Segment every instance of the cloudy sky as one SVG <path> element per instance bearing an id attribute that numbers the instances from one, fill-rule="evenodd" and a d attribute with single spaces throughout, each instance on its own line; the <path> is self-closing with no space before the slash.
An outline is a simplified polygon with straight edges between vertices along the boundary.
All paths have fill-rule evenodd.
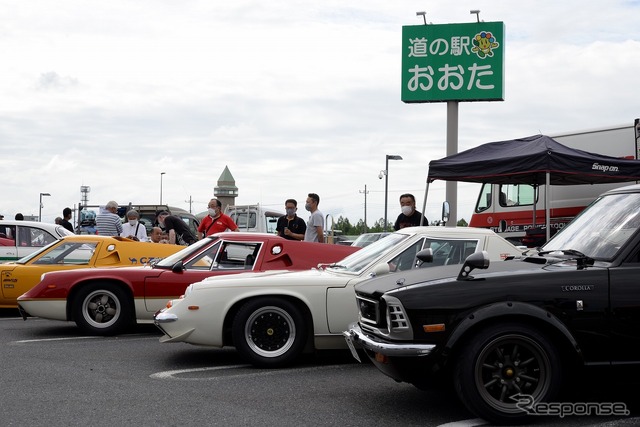
<path id="1" fill-rule="evenodd" d="M 414 192 L 421 207 L 429 161 L 446 156 L 446 103 L 405 104 L 400 101 L 401 26 L 423 24 L 416 11 L 426 11 L 428 23 L 475 22 L 471 9 L 480 9 L 481 20 L 505 22 L 505 102 L 460 103 L 459 116 L 459 151 L 491 141 L 633 123 L 640 114 L 640 46 L 640 1 L 586 2 L 582 0 L 464 1 L 351 0 L 183 1 L 4 0 L 0 12 L 0 138 L 1 154 L 0 213 L 11 219 L 16 212 L 38 215 L 39 193 L 44 192 L 43 221 L 52 222 L 65 206 L 75 207 L 80 202 L 80 185 L 90 186 L 89 203 L 99 205 L 113 199 L 122 204 L 160 202 L 160 175 L 163 171 L 163 202 L 197 212 L 204 210 L 222 171 L 228 166 L 239 188 L 238 204 L 256 203 L 279 208 L 289 196 L 303 201 L 309 191 L 321 195 L 320 211 L 357 222 L 366 213 L 369 225 L 384 215 L 384 180 L 377 179 L 387 154 L 401 155 L 404 160 L 389 163 L 389 220 L 399 213 L 397 198 L 402 192 Z M 469 220 L 477 194 L 477 185 L 460 183 L 458 216 Z M 427 217 L 437 219 L 444 196 L 444 183 L 432 184 L 427 204 Z"/>

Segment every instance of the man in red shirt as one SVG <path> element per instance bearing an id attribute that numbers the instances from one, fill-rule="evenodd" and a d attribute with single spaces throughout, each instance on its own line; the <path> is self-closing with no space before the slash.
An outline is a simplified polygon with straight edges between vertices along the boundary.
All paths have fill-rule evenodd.
<path id="1" fill-rule="evenodd" d="M 198 232 L 198 239 L 202 239 L 203 237 L 211 235 L 215 233 L 227 231 L 227 229 L 233 231 L 239 231 L 238 227 L 230 217 L 222 212 L 222 205 L 218 199 L 211 199 L 208 205 L 208 215 L 203 218 L 197 230 Z"/>

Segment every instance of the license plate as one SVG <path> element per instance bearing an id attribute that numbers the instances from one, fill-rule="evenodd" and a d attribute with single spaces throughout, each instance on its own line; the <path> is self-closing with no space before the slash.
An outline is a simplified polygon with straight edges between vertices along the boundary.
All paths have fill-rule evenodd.
<path id="1" fill-rule="evenodd" d="M 357 361 L 361 363 L 361 360 L 354 345 L 352 337 L 349 333 L 345 333 L 344 336 L 347 344 L 350 350 L 352 355 Z"/>

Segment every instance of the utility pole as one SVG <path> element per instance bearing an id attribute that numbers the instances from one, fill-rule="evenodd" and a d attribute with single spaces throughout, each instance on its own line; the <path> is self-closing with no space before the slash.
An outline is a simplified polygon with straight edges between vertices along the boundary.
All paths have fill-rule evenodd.
<path id="1" fill-rule="evenodd" d="M 369 193 L 367 190 L 367 186 L 365 183 L 364 191 L 359 189 L 359 193 L 364 193 L 364 228 L 363 232 L 366 233 L 368 229 L 367 222 L 367 194 Z"/>
<path id="2" fill-rule="evenodd" d="M 192 213 L 192 202 L 193 204 L 192 195 L 191 197 L 190 195 L 189 200 L 185 200 L 186 203 L 189 203 L 189 213 Z"/>

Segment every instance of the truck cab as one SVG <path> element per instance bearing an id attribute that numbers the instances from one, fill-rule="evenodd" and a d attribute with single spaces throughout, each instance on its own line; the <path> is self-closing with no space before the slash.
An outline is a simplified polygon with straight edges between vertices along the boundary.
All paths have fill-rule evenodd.
<path id="1" fill-rule="evenodd" d="M 225 214 L 231 217 L 238 227 L 240 231 L 251 232 L 256 232 L 276 234 L 277 219 L 285 214 L 279 211 L 269 210 L 264 208 L 258 204 L 254 205 L 233 205 L 225 207 Z"/>

